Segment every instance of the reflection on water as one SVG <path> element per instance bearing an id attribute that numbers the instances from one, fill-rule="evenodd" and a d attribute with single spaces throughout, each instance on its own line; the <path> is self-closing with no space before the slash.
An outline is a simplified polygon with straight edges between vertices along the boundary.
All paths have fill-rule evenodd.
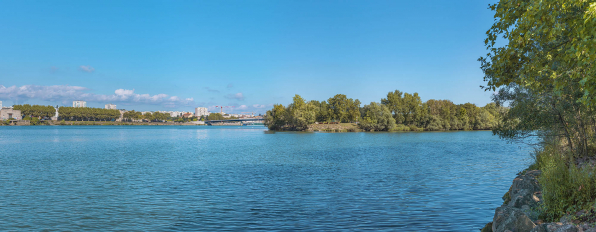
<path id="1" fill-rule="evenodd" d="M 264 127 L 170 127 L 112 126 L 42 127 L 0 127 L 0 225 L 5 230 L 106 230 L 243 230 L 383 230 L 416 231 L 425 230 L 476 231 L 493 218 L 494 209 L 503 202 L 499 199 L 507 190 L 515 174 L 529 163 L 528 148 L 504 143 L 487 132 L 397 133 L 318 133 L 266 132 Z"/>

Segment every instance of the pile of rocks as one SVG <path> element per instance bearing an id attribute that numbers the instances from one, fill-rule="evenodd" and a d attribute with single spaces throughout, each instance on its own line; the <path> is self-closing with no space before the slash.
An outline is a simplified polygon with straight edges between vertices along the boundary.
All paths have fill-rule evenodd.
<path id="1" fill-rule="evenodd" d="M 596 232 L 596 228 L 592 228 L 588 223 L 580 224 L 569 221 L 569 217 L 565 217 L 558 222 L 545 223 L 538 219 L 539 213 L 535 210 L 541 201 L 543 200 L 540 186 L 537 179 L 541 173 L 538 169 L 519 174 L 514 180 L 510 189 L 503 198 L 504 204 L 496 209 L 493 221 L 486 226 L 482 231 L 507 232 L 505 231 L 518 232 L 526 231 L 537 232 Z M 581 216 L 582 212 L 578 212 L 579 216 Z"/>

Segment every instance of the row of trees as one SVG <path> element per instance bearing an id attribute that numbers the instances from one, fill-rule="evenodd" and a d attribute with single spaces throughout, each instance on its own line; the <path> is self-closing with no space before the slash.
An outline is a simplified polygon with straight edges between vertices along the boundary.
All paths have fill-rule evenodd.
<path id="1" fill-rule="evenodd" d="M 448 100 L 430 100 L 423 103 L 417 93 L 412 94 L 396 91 L 388 93 L 386 98 L 381 99 L 381 103 L 372 103 L 361 107 L 358 99 L 354 100 L 341 93 L 325 101 L 319 102 L 314 100 L 307 102 L 298 95 L 293 98 L 293 102 L 286 107 L 280 104 L 274 105 L 273 109 L 267 112 L 266 121 L 269 128 L 273 130 L 304 130 L 311 124 L 318 122 L 358 122 L 361 128 L 367 130 L 391 130 L 397 125 L 404 125 L 416 130 L 420 129 L 433 131 L 440 130 L 482 130 L 491 129 L 497 126 L 501 116 L 507 109 L 491 102 L 482 108 L 470 103 L 456 105 Z"/>
<path id="2" fill-rule="evenodd" d="M 86 107 L 60 107 L 58 110 L 59 114 L 59 118 L 70 121 L 112 121 L 120 118 L 120 111 L 113 109 L 92 108 Z"/>
<path id="3" fill-rule="evenodd" d="M 52 106 L 34 105 L 24 104 L 22 105 L 15 105 L 14 104 L 13 109 L 22 111 L 21 112 L 22 116 L 26 117 L 45 118 L 49 118 L 55 116 L 56 111 L 54 107 Z"/>
<path id="4" fill-rule="evenodd" d="M 186 118 L 178 117 L 170 117 L 172 116 L 168 113 L 154 112 L 153 113 L 149 112 L 144 113 L 132 110 L 124 113 L 123 114 L 123 120 L 126 121 L 146 120 L 152 122 L 161 121 L 172 120 L 170 121 L 180 122 L 195 121 L 198 119 L 195 117 Z"/>
<path id="5" fill-rule="evenodd" d="M 126 121 L 142 120 L 144 119 L 150 121 L 164 121 L 170 119 L 171 119 L 170 114 L 166 113 L 154 112 L 153 113 L 149 112 L 144 113 L 132 110 L 124 113 L 123 114 L 123 120 Z"/>

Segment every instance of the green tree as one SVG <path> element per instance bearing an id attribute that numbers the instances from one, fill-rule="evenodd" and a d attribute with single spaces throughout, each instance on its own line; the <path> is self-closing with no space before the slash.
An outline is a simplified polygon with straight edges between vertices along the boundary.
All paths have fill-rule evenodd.
<path id="1" fill-rule="evenodd" d="M 339 122 L 347 122 L 348 117 L 347 113 L 348 107 L 348 100 L 346 96 L 342 94 L 338 94 L 333 97 L 328 99 L 329 108 L 330 112 L 330 116 L 331 120 Z"/>
<path id="2" fill-rule="evenodd" d="M 151 112 L 147 112 L 143 114 L 143 119 L 145 119 L 149 121 L 153 121 L 154 120 L 153 115 Z"/>
<path id="3" fill-rule="evenodd" d="M 409 125 L 414 125 L 418 124 L 424 116 L 424 112 L 422 106 L 422 102 L 418 94 L 419 93 L 410 94 L 405 92 L 403 99 L 403 104 L 402 113 L 404 120 L 404 124 Z"/>
<path id="4" fill-rule="evenodd" d="M 360 111 L 360 106 L 361 102 L 357 99 L 356 100 L 348 99 L 348 107 L 347 111 L 348 115 L 348 122 L 358 122 L 361 116 Z"/>
<path id="5" fill-rule="evenodd" d="M 395 127 L 396 123 L 388 107 L 382 104 L 371 102 L 370 104 L 363 107 L 363 113 L 361 121 L 359 123 L 359 128 L 369 131 L 386 131 L 390 130 Z"/>
<path id="6" fill-rule="evenodd" d="M 300 96 L 296 94 L 293 99 L 293 103 L 289 105 L 289 110 L 291 119 L 289 124 L 293 130 L 304 130 L 309 127 L 307 125 L 313 124 L 316 120 L 316 105 L 311 103 L 306 103 L 304 99 Z"/>
<path id="7" fill-rule="evenodd" d="M 224 120 L 225 118 L 219 113 L 211 113 L 207 116 L 207 120 Z"/>
<path id="8" fill-rule="evenodd" d="M 403 96 L 402 98 L 403 93 L 398 90 L 393 91 L 395 92 L 390 92 L 387 94 L 387 98 L 385 98 L 381 99 L 381 104 L 382 104 L 388 107 L 388 109 L 392 112 L 393 116 L 397 123 L 404 123 L 405 118 L 402 112 L 405 112 L 404 107 Z"/>
<path id="9" fill-rule="evenodd" d="M 267 111 L 265 117 L 264 116 L 265 124 L 270 130 L 282 130 L 286 125 L 289 118 L 288 112 L 287 112 L 285 107 L 283 105 L 279 104 L 275 104 L 272 110 Z"/>
<path id="10" fill-rule="evenodd" d="M 310 103 L 316 106 L 317 107 L 316 114 L 316 121 L 319 122 L 330 122 L 331 120 L 331 113 L 329 107 L 329 106 L 326 101 L 323 101 L 318 104 L 314 103 Z M 315 101 L 313 102 L 317 102 L 317 103 L 319 102 Z"/>
<path id="11" fill-rule="evenodd" d="M 493 90 L 514 83 L 525 87 L 538 93 L 563 90 L 570 87 L 575 82 L 581 94 L 572 98 L 588 102 L 594 102 L 596 94 L 596 71 L 594 67 L 596 59 L 596 29 L 596 2 L 592 0 L 545 0 L 541 1 L 509 0 L 490 5 L 491 10 L 495 11 L 495 22 L 487 32 L 485 44 L 489 52 L 486 57 L 479 58 L 485 75 L 484 80 L 488 82 L 485 88 Z M 505 46 L 498 47 L 497 39 L 502 36 L 506 41 Z"/>

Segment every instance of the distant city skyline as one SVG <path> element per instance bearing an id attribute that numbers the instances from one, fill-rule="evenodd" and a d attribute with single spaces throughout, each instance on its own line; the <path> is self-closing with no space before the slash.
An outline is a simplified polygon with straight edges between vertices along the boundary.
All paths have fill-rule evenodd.
<path id="1" fill-rule="evenodd" d="M 88 107 L 104 108 L 105 104 L 116 104 L 118 108 L 141 111 L 193 111 L 197 107 L 205 107 L 212 112 L 220 111 L 215 106 L 235 106 L 226 110 L 231 113 L 250 112 L 263 113 L 275 104 L 289 104 L 296 93 L 308 100 L 325 100 L 337 94 L 360 100 L 364 106 L 372 101 L 379 102 L 389 91 L 418 92 L 423 101 L 431 99 L 447 99 L 459 104 L 470 102 L 481 106 L 489 102 L 492 93 L 481 90 L 483 75 L 476 60 L 486 53 L 484 46 L 485 32 L 492 25 L 493 13 L 486 7 L 494 1 L 447 1 L 417 2 L 379 1 L 219 1 L 215 2 L 183 1 L 178 2 L 156 1 L 128 2 L 114 1 L 100 2 L 78 1 L 45 2 L 6 1 L 0 11 L 0 100 L 6 106 L 17 104 L 32 104 L 69 106 L 76 100 L 86 101 Z"/>

